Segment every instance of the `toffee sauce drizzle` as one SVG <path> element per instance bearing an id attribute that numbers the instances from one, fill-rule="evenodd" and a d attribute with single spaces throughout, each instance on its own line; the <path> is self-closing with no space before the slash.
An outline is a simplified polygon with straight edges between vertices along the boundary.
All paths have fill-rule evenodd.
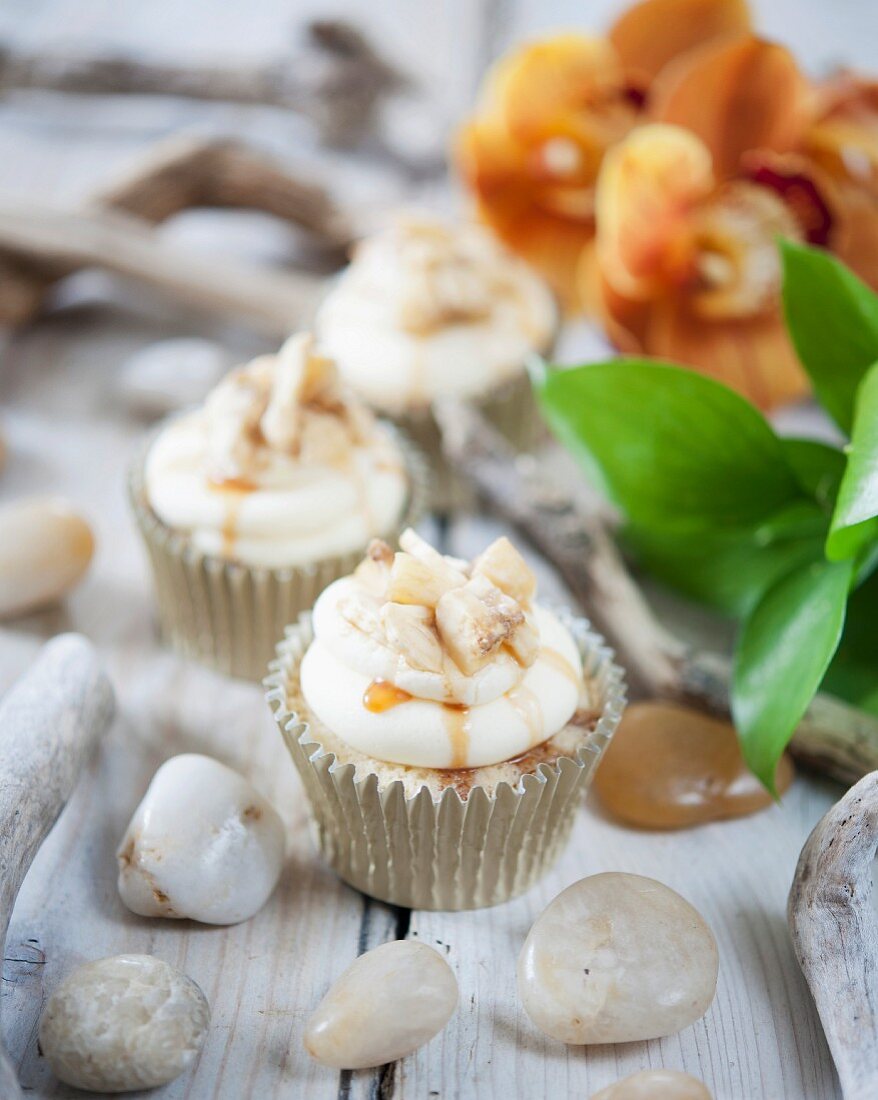
<path id="1" fill-rule="evenodd" d="M 467 769 L 470 743 L 470 706 L 463 704 L 446 702 L 441 704 L 453 755 L 448 771 Z M 507 698 L 524 722 L 530 735 L 532 749 L 543 741 L 543 720 L 539 700 L 529 688 L 518 687 L 508 691 Z M 371 713 L 380 714 L 412 699 L 412 695 L 389 681 L 379 678 L 370 682 L 363 695 L 363 707 Z M 575 684 L 579 684 L 579 676 L 571 664 L 563 655 L 548 647 L 542 647 L 538 657 Z"/>

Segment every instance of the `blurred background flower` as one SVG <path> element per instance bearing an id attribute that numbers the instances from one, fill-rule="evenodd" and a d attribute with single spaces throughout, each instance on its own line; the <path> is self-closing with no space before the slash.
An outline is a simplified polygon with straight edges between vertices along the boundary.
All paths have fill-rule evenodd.
<path id="1" fill-rule="evenodd" d="M 689 364 L 734 386 L 765 409 L 806 394 L 808 387 L 781 323 L 778 236 L 830 248 L 874 287 L 878 284 L 878 95 L 875 83 L 845 71 L 817 83 L 802 73 L 789 49 L 754 35 L 746 5 L 738 0 L 648 0 L 625 11 L 603 38 L 570 32 L 525 44 L 497 62 L 486 77 L 477 109 L 459 132 L 456 149 L 460 172 L 481 216 L 503 240 L 541 270 L 571 312 L 585 311 L 599 319 L 616 347 Z"/>

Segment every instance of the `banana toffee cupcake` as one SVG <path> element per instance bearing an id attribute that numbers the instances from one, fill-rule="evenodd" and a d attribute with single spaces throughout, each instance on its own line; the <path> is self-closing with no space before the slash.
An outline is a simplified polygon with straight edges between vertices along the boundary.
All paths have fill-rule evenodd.
<path id="1" fill-rule="evenodd" d="M 535 576 L 507 538 L 498 539 L 471 563 L 442 555 L 409 529 L 400 537 L 400 553 L 377 539 L 353 574 L 334 582 L 319 597 L 313 611 L 288 629 L 267 682 L 270 703 L 310 799 L 322 853 L 344 879 L 368 894 L 396 904 L 420 908 L 461 909 L 496 904 L 527 888 L 547 867 L 566 841 L 580 797 L 620 717 L 624 698 L 623 677 L 606 648 L 585 621 L 535 602 Z"/>
<path id="2" fill-rule="evenodd" d="M 430 408 L 435 399 L 451 396 L 476 401 L 488 418 L 522 451 L 537 443 L 543 430 L 524 365 L 531 354 L 551 352 L 560 319 L 551 290 L 525 263 L 507 251 L 484 228 L 472 223 L 452 224 L 424 216 L 399 217 L 389 229 L 358 244 L 348 269 L 340 276 L 318 313 L 316 327 L 322 344 L 337 361 L 344 378 L 375 409 L 399 422 L 427 453 L 434 468 L 434 500 L 443 507 L 466 503 L 470 494 L 464 483 L 454 477 L 442 459 L 439 430 Z"/>
<path id="3" fill-rule="evenodd" d="M 380 535 L 391 540 L 420 513 L 426 494 L 424 463 L 416 451 L 392 427 L 378 423 L 371 412 L 341 384 L 333 361 L 317 352 L 310 334 L 292 336 L 276 355 L 265 355 L 230 373 L 196 410 L 174 418 L 161 428 L 131 473 L 132 504 L 152 562 L 161 630 L 174 647 L 224 672 L 259 680 L 284 629 L 332 580 L 350 573 L 372 537 Z"/>

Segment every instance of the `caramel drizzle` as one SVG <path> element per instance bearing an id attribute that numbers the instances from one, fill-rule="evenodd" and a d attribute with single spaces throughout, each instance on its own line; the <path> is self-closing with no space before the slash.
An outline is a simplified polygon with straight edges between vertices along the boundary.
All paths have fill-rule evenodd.
<path id="1" fill-rule="evenodd" d="M 448 767 L 452 769 L 466 768 L 469 754 L 470 740 L 470 708 L 466 705 L 454 703 L 442 703 L 452 752 L 452 758 Z"/>
<path id="2" fill-rule="evenodd" d="M 538 658 L 543 661 L 570 681 L 573 685 L 578 687 L 580 684 L 580 677 L 576 670 L 567 658 L 557 651 L 548 647 L 541 647 Z"/>
<path id="3" fill-rule="evenodd" d="M 395 707 L 412 699 L 412 695 L 389 681 L 378 678 L 372 681 L 367 687 L 363 695 L 363 707 L 372 713 L 378 714 L 383 713 Z"/>
<path id="4" fill-rule="evenodd" d="M 538 697 L 528 688 L 520 686 L 509 691 L 506 697 L 514 709 L 523 720 L 528 731 L 530 747 L 543 741 L 543 716 Z"/>
<path id="5" fill-rule="evenodd" d="M 239 477 L 220 480 L 208 479 L 208 489 L 223 494 L 225 503 L 225 515 L 220 529 L 221 541 L 221 553 L 223 557 L 230 558 L 234 556 L 236 542 L 238 535 L 238 519 L 244 497 L 257 489 L 257 484 L 244 478 Z"/>

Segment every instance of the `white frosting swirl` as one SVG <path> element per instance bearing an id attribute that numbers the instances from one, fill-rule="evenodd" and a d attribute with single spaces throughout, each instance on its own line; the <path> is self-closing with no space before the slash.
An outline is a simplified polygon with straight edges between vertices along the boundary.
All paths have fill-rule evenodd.
<path id="1" fill-rule="evenodd" d="M 582 662 L 573 637 L 553 613 L 535 604 L 529 610 L 529 620 L 539 633 L 539 650 L 535 661 L 525 669 L 502 651 L 479 671 L 467 677 L 447 663 L 442 674 L 426 673 L 409 665 L 401 655 L 355 628 L 339 611 L 339 603 L 357 587 L 353 578 L 344 578 L 327 587 L 316 603 L 313 618 L 315 638 L 305 655 L 300 672 L 302 693 L 312 711 L 331 731 L 355 749 L 374 758 L 403 765 L 441 769 L 479 767 L 513 759 L 559 732 L 575 713 L 582 689 Z M 386 680 L 413 697 L 377 713 L 367 708 L 365 698 L 375 680 Z M 439 702 L 463 694 L 474 702 L 469 706 Z"/>
<path id="2" fill-rule="evenodd" d="M 387 431 L 376 423 L 370 413 L 340 389 L 332 362 L 314 354 L 312 338 L 305 334 L 291 338 L 277 356 L 265 356 L 228 375 L 199 410 L 175 419 L 162 431 L 148 453 L 145 470 L 146 495 L 153 510 L 169 527 L 186 532 L 198 550 L 251 565 L 273 568 L 301 565 L 364 547 L 371 537 L 389 532 L 400 517 L 408 488 L 403 457 Z"/>
<path id="3" fill-rule="evenodd" d="M 529 353 L 546 350 L 557 324 L 557 311 L 550 290 L 523 262 L 506 251 L 487 231 L 474 224 L 451 226 L 429 218 L 399 220 L 394 227 L 359 244 L 351 264 L 324 301 L 315 324 L 323 346 L 336 360 L 345 379 L 376 408 L 394 413 L 429 404 L 434 398 L 451 395 L 465 397 L 480 394 L 521 370 Z"/>

